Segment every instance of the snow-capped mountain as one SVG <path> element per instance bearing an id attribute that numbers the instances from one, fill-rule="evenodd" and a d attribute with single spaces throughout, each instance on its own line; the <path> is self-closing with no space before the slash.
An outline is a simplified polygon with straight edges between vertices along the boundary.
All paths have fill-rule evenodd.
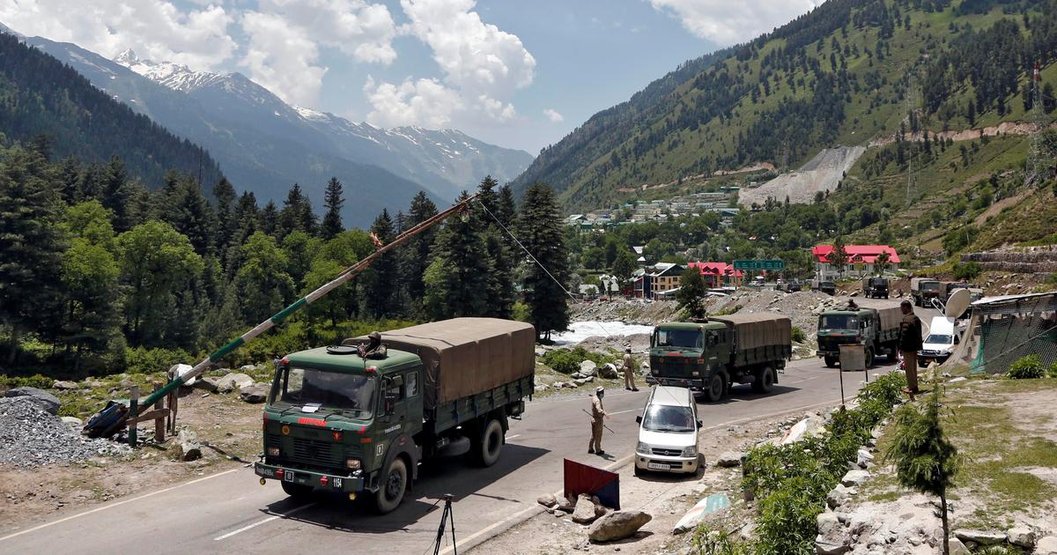
<path id="1" fill-rule="evenodd" d="M 178 64 L 145 60 L 126 50 L 113 61 L 73 44 L 55 42 L 39 37 L 22 37 L 24 42 L 58 58 L 90 80 L 97 87 L 180 136 L 207 148 L 237 188 L 254 191 L 259 201 L 274 200 L 280 204 L 292 184 L 299 183 L 317 205 L 321 205 L 325 183 L 333 175 L 344 183 L 347 197 L 357 199 L 344 205 L 347 225 L 368 226 L 384 207 L 393 214 L 408 207 L 412 196 L 424 189 L 441 206 L 447 205 L 461 190 L 472 190 L 488 174 L 503 183 L 519 175 L 533 160 L 528 153 L 490 145 L 453 130 L 435 131 L 413 128 L 383 129 L 349 121 L 338 116 L 289 105 L 242 74 L 199 72 Z"/>

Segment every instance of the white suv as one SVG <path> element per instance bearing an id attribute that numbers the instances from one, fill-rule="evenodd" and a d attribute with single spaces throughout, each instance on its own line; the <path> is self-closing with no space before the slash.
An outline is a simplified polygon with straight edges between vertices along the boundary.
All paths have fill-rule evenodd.
<path id="1" fill-rule="evenodd" d="M 642 415 L 636 419 L 640 426 L 635 458 L 635 474 L 639 475 L 641 471 L 657 471 L 692 474 L 697 472 L 699 464 L 698 451 L 698 432 L 702 424 L 697 416 L 696 404 L 691 390 L 681 387 L 655 385 L 651 391 Z"/>

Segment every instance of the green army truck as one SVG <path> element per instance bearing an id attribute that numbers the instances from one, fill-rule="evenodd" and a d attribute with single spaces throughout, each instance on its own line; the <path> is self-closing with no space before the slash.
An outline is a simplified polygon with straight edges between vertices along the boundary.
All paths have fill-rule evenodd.
<path id="1" fill-rule="evenodd" d="M 532 324 L 491 318 L 455 318 L 381 333 L 383 349 L 372 353 L 360 347 L 368 338 L 348 339 L 341 345 L 311 349 L 286 355 L 278 364 L 263 415 L 263 455 L 254 468 L 263 485 L 270 479 L 279 481 L 287 494 L 301 498 L 319 489 L 346 494 L 350 499 L 370 495 L 378 512 L 387 513 L 397 508 L 418 472 L 419 463 L 457 439 L 469 438 L 471 459 L 482 467 L 496 463 L 505 441 L 509 418 L 519 417 L 534 390 L 535 334 Z"/>
<path id="2" fill-rule="evenodd" d="M 817 337 L 818 347 L 817 356 L 823 358 L 827 367 L 838 366 L 840 345 L 845 344 L 858 344 L 864 346 L 866 367 L 872 366 L 875 356 L 884 354 L 892 361 L 897 351 L 900 324 L 902 315 L 898 301 L 859 299 L 853 305 L 824 311 L 819 315 Z"/>
<path id="3" fill-rule="evenodd" d="M 701 322 L 672 322 L 656 326 L 651 337 L 650 356 L 650 372 L 646 382 L 685 387 L 701 393 L 710 402 L 718 401 L 726 394 L 733 383 L 750 383 L 756 392 L 767 393 L 778 381 L 778 371 L 784 368 L 792 353 L 791 322 L 788 317 L 771 314 L 735 314 L 721 317 L 713 317 Z"/>
<path id="4" fill-rule="evenodd" d="M 924 307 L 927 306 L 932 306 L 932 299 L 940 298 L 942 291 L 942 285 L 940 281 L 932 278 L 922 277 L 911 278 L 910 294 L 915 305 Z"/>

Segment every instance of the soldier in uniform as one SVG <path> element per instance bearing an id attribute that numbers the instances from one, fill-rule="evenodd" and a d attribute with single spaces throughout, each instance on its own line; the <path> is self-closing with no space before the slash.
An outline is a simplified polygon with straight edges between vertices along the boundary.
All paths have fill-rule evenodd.
<path id="1" fill-rule="evenodd" d="M 917 371 L 917 354 L 922 345 L 922 322 L 914 313 L 912 303 L 908 300 L 903 300 L 900 306 L 903 317 L 900 324 L 899 347 L 903 357 L 905 372 L 908 386 L 906 392 L 912 395 L 919 393 Z"/>
<path id="2" fill-rule="evenodd" d="M 635 386 L 634 377 L 634 373 L 635 371 L 633 358 L 631 354 L 631 348 L 629 347 L 625 349 L 625 354 L 623 358 L 623 367 L 625 387 L 626 390 L 637 391 L 639 389 Z"/>
<path id="3" fill-rule="evenodd" d="M 603 455 L 604 453 L 601 446 L 601 442 L 604 425 L 604 420 L 606 413 L 603 407 L 602 400 L 604 396 L 604 387 L 598 386 L 595 391 L 595 394 L 591 397 L 592 402 L 591 417 L 592 417 L 591 438 L 589 445 L 588 453 L 593 454 Z"/>

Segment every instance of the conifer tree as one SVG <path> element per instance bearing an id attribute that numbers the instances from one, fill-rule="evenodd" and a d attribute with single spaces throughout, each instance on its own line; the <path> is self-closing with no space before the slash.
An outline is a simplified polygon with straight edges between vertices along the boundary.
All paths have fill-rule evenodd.
<path id="1" fill-rule="evenodd" d="M 214 223 L 214 243 L 216 251 L 221 261 L 222 265 L 226 265 L 229 249 L 236 241 L 240 223 L 238 216 L 238 197 L 234 188 L 226 178 L 221 178 L 213 188 L 213 195 L 216 205 Z"/>
<path id="2" fill-rule="evenodd" d="M 536 327 L 537 336 L 549 340 L 551 331 L 563 331 L 567 329 L 570 318 L 565 287 L 569 279 L 570 271 L 562 227 L 561 213 L 553 190 L 541 183 L 535 183 L 525 192 L 517 222 L 518 236 L 521 242 L 537 262 L 528 262 L 522 283 L 524 298 L 529 308 L 530 320 Z"/>
<path id="3" fill-rule="evenodd" d="M 366 271 L 360 277 L 364 294 L 362 305 L 368 317 L 376 319 L 395 316 L 404 312 L 396 303 L 398 278 L 397 274 L 398 268 L 396 255 L 392 252 L 387 252 L 376 259 Z M 384 245 L 392 241 L 395 236 L 395 230 L 393 222 L 385 208 L 373 223 L 369 231 Z"/>
<path id="4" fill-rule="evenodd" d="M 478 190 L 478 200 L 488 211 L 481 217 L 483 226 L 480 232 L 484 238 L 487 255 L 487 261 L 490 267 L 487 273 L 487 285 L 485 291 L 486 316 L 501 318 L 510 318 L 514 300 L 514 270 L 513 257 L 507 242 L 507 235 L 497 223 L 496 219 L 503 221 L 499 213 L 512 209 L 502 200 L 501 192 L 494 191 L 498 184 L 491 176 L 487 176 L 480 184 Z M 512 218 L 504 221 L 510 222 Z"/>
<path id="5" fill-rule="evenodd" d="M 258 223 L 258 230 L 268 235 L 275 237 L 279 236 L 281 228 L 279 211 L 274 201 L 269 201 L 259 213 Z"/>
<path id="6" fill-rule="evenodd" d="M 312 235 L 317 234 L 317 219 L 312 209 L 310 201 L 299 185 L 295 183 L 289 191 L 279 217 L 280 224 L 277 231 L 279 240 L 295 230 L 300 230 Z"/>
<path id="7" fill-rule="evenodd" d="M 448 219 L 444 228 L 437 234 L 433 252 L 434 258 L 427 270 L 425 279 L 426 285 L 425 303 L 428 307 L 427 316 L 432 319 L 440 319 L 465 316 L 480 316 L 486 314 L 485 291 L 487 286 L 489 266 L 484 238 L 477 232 L 482 226 L 478 211 L 469 210 L 461 217 Z M 456 201 L 461 202 L 470 196 L 464 191 Z"/>
<path id="8" fill-rule="evenodd" d="M 436 227 L 426 230 L 411 238 L 400 250 L 400 274 L 401 288 L 411 304 L 407 309 L 407 314 L 413 316 L 420 315 L 425 294 L 424 276 L 431 259 L 431 251 L 437 232 Z M 424 192 L 420 191 L 412 200 L 404 225 L 405 229 L 409 229 L 439 213 L 437 207 Z"/>
<path id="9" fill-rule="evenodd" d="M 322 223 L 320 232 L 321 236 L 324 240 L 328 240 L 336 236 L 344 230 L 340 213 L 344 203 L 342 183 L 336 177 L 332 177 L 327 184 L 324 195 L 324 200 L 325 212 Z"/>

